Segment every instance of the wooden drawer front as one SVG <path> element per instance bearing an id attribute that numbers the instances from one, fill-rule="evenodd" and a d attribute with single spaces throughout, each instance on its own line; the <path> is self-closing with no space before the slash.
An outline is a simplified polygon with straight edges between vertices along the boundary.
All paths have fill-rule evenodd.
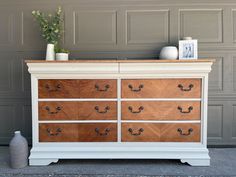
<path id="1" fill-rule="evenodd" d="M 78 119 L 81 120 L 116 120 L 117 118 L 117 102 L 113 101 L 107 102 L 108 101 L 104 102 L 103 101 L 101 102 L 78 102 Z"/>
<path id="2" fill-rule="evenodd" d="M 78 117 L 77 102 L 66 102 L 53 101 L 49 102 L 39 102 L 39 120 L 74 120 L 78 119 Z"/>
<path id="3" fill-rule="evenodd" d="M 176 101 L 126 101 L 122 102 L 122 119 L 125 120 L 199 120 L 200 118 L 200 102 Z"/>
<path id="4" fill-rule="evenodd" d="M 78 125 L 76 124 L 64 124 L 58 123 L 54 124 L 44 123 L 40 123 L 39 126 L 39 142 L 77 142 L 78 140 Z"/>
<path id="5" fill-rule="evenodd" d="M 105 101 L 99 102 L 95 101 L 83 102 L 77 102 L 71 101 L 72 102 L 53 101 L 45 102 L 47 101 L 43 102 L 39 102 L 39 120 L 116 120 L 117 118 L 117 103 L 114 101 Z"/>
<path id="6" fill-rule="evenodd" d="M 117 124 L 115 123 L 86 123 L 79 125 L 79 141 L 82 142 L 116 142 L 117 140 Z"/>
<path id="7" fill-rule="evenodd" d="M 122 123 L 121 132 L 122 130 L 122 142 L 159 142 L 161 134 L 160 133 L 160 126 L 159 124 L 145 123 Z"/>
<path id="8" fill-rule="evenodd" d="M 164 142 L 200 142 L 201 128 L 201 124 L 199 123 L 181 123 L 173 124 L 175 123 L 170 124 L 161 124 L 161 141 Z"/>
<path id="9" fill-rule="evenodd" d="M 62 123 L 51 124 L 47 123 L 43 123 L 39 124 L 39 142 L 113 142 L 117 141 L 117 124 L 115 123 L 84 123 L 78 124 L 66 123 L 68 124 Z"/>
<path id="10" fill-rule="evenodd" d="M 61 80 L 53 79 L 47 79 L 43 80 L 39 80 L 39 98 L 116 98 L 117 94 L 117 81 L 115 80 L 87 80 L 89 79 L 81 80 L 73 80 L 65 79 Z"/>
<path id="11" fill-rule="evenodd" d="M 200 124 L 196 123 L 165 123 L 161 124 L 155 123 L 122 123 L 122 141 L 125 142 L 200 142 Z"/>
<path id="12" fill-rule="evenodd" d="M 137 79 L 128 79 L 126 80 L 122 80 L 122 98 L 200 98 L 201 96 L 201 79 L 145 79 L 141 80 Z"/>

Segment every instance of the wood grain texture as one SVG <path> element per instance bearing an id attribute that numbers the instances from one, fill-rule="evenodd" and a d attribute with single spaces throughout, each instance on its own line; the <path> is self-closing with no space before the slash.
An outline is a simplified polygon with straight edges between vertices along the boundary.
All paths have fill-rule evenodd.
<path id="1" fill-rule="evenodd" d="M 94 101 L 92 102 L 78 102 L 78 119 L 81 120 L 116 120 L 117 118 L 117 102 L 106 101 L 98 102 L 99 101 L 95 102 Z"/>
<path id="2" fill-rule="evenodd" d="M 155 123 L 122 123 L 122 142 L 200 142 L 200 124 L 196 123 L 165 123 L 161 124 Z M 179 129 L 183 130 L 182 131 L 182 135 L 181 134 L 178 130 Z M 189 135 L 189 129 L 193 129 L 192 130 Z"/>
<path id="3" fill-rule="evenodd" d="M 38 102 L 39 118 L 39 120 L 77 120 L 78 118 L 78 106 L 77 102 L 66 102 L 56 101 L 52 101 L 46 102 L 48 101 Z M 58 109 L 59 108 L 61 109 Z"/>
<path id="4" fill-rule="evenodd" d="M 115 123 L 86 123 L 80 124 L 64 123 L 40 123 L 39 126 L 39 142 L 113 142 L 117 141 L 117 124 Z"/>
<path id="5" fill-rule="evenodd" d="M 182 101 L 123 101 L 122 104 L 122 120 L 199 120 L 201 117 L 200 102 Z M 138 113 L 134 113 L 138 111 L 139 111 L 140 108 L 144 108 Z"/>
<path id="6" fill-rule="evenodd" d="M 132 59 L 126 60 L 106 60 L 102 59 L 94 60 L 87 60 L 75 59 L 71 59 L 67 61 L 61 61 L 53 60 L 55 61 L 38 60 L 25 60 L 26 63 L 188 63 L 197 62 L 195 63 L 204 62 L 213 62 L 216 60 L 212 59 L 207 59 L 189 60 L 165 60 L 157 59 L 155 60 L 151 59 L 147 59 L 133 60 Z"/>
<path id="7" fill-rule="evenodd" d="M 123 79 L 122 82 L 122 98 L 200 98 L 201 96 L 201 79 Z M 193 85 L 192 89 L 191 85 Z M 180 88 L 182 85 L 182 89 Z M 184 89 L 185 91 L 182 90 Z"/>
<path id="8" fill-rule="evenodd" d="M 39 120 L 116 120 L 117 118 L 117 103 L 113 101 L 107 101 L 101 102 L 97 101 L 81 102 L 77 102 L 71 101 L 73 102 L 53 101 L 42 101 L 44 102 L 39 102 Z M 60 108 L 59 110 L 57 109 Z"/>
<path id="9" fill-rule="evenodd" d="M 116 142 L 117 140 L 117 124 L 115 123 L 88 123 L 90 124 L 85 123 L 83 124 L 79 124 L 78 130 L 79 128 L 79 142 Z M 97 132 L 96 130 L 97 128 Z"/>
<path id="10" fill-rule="evenodd" d="M 38 84 L 39 90 L 38 89 L 39 94 L 39 98 L 116 98 L 117 94 L 117 85 L 116 80 L 96 79 L 84 79 L 80 80 L 66 79 L 40 79 Z"/>
<path id="11" fill-rule="evenodd" d="M 67 124 L 57 123 L 53 124 L 45 123 L 40 123 L 39 126 L 39 142 L 77 142 L 78 140 L 78 125 L 76 124 Z M 60 130 L 59 132 L 57 131 Z"/>
<path id="12" fill-rule="evenodd" d="M 121 127 L 122 137 L 122 142 L 160 142 L 161 136 L 160 130 L 160 126 L 159 124 L 145 123 L 122 123 L 122 129 Z M 132 134 L 131 133 L 128 129 L 132 129 Z M 141 134 L 139 135 L 132 135 L 133 134 Z M 143 132 L 141 131 L 143 128 Z"/>
<path id="13" fill-rule="evenodd" d="M 161 124 L 161 142 L 200 142 L 201 138 L 201 124 L 199 123 L 179 123 L 175 124 L 173 123 L 171 124 Z M 189 130 L 191 129 L 194 131 L 190 132 L 190 135 L 181 135 L 178 129 L 181 129 L 183 134 L 189 134 Z"/>

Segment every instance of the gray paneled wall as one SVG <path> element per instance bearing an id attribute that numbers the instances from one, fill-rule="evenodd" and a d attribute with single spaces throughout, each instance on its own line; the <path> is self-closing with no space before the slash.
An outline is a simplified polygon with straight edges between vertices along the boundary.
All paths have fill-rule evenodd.
<path id="1" fill-rule="evenodd" d="M 63 6 L 65 22 L 64 26 L 65 32 L 62 42 L 65 48 L 70 49 L 72 58 L 117 58 L 121 59 L 144 58 L 156 58 L 161 47 L 167 45 L 176 45 L 179 39 L 185 36 L 191 36 L 199 40 L 199 56 L 202 58 L 217 58 L 210 76 L 209 88 L 210 92 L 209 101 L 209 119 L 208 144 L 213 145 L 236 145 L 236 0 L 230 0 L 119 0 L 52 0 L 48 1 L 44 0 L 39 1 L 27 0 L 0 0 L 0 58 L 0 144 L 7 144 L 14 130 L 18 129 L 22 130 L 24 135 L 30 140 L 31 134 L 30 79 L 24 60 L 27 59 L 44 59 L 45 42 L 41 39 L 37 23 L 32 19 L 31 11 L 37 9 L 49 12 L 54 9 L 59 5 Z"/>

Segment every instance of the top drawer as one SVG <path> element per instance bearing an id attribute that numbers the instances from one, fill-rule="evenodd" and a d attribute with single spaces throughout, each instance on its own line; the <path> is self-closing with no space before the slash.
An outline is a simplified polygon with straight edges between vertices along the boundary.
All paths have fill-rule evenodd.
<path id="1" fill-rule="evenodd" d="M 116 98 L 117 96 L 117 84 L 116 80 L 107 80 L 93 79 L 94 80 L 87 79 L 79 80 L 73 79 L 75 80 L 67 79 L 40 79 L 38 83 L 38 89 L 39 98 Z"/>
<path id="2" fill-rule="evenodd" d="M 143 80 L 137 79 L 127 79 L 123 80 L 122 81 L 122 98 L 200 98 L 201 96 L 201 79 L 141 79 Z"/>

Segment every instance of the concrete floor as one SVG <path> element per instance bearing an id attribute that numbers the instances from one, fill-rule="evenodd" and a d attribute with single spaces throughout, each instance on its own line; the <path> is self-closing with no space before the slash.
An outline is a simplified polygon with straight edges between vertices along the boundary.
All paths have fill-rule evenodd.
<path id="1" fill-rule="evenodd" d="M 117 177 L 160 176 L 236 176 L 236 148 L 210 148 L 211 166 L 209 167 L 192 167 L 186 164 L 182 164 L 179 160 L 61 160 L 56 164 L 52 164 L 48 166 L 40 167 L 26 167 L 22 169 L 11 169 L 9 166 L 9 160 L 8 147 L 0 147 L 0 177 L 20 176 L 23 177 L 44 177 L 48 176 L 65 177 L 86 177 Z"/>

